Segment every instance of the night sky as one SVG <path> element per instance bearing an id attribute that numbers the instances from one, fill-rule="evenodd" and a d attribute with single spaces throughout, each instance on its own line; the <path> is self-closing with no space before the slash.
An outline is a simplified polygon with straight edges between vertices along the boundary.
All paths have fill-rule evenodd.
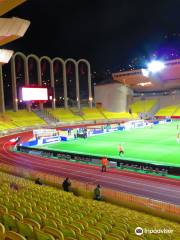
<path id="1" fill-rule="evenodd" d="M 93 71 L 102 71 L 109 68 L 112 72 L 128 66 L 129 68 L 142 66 L 155 54 L 159 57 L 166 59 L 170 57 L 175 58 L 179 56 L 180 48 L 180 0 L 157 0 L 155 1 L 141 0 L 63 0 L 29 0 L 3 16 L 10 17 L 15 16 L 32 21 L 30 27 L 24 37 L 2 47 L 24 52 L 25 54 L 34 53 L 40 56 L 45 55 L 52 57 L 58 56 L 64 58 L 72 57 L 76 59 L 85 58 L 89 60 L 92 66 Z"/>

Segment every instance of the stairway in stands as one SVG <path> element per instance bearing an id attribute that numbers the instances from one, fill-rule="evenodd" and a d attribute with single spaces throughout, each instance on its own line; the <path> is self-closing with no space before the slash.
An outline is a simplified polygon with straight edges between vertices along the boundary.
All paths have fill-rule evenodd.
<path id="1" fill-rule="evenodd" d="M 86 119 L 82 116 L 84 115 L 82 111 L 82 110 L 79 109 L 74 107 L 75 108 L 71 107 L 69 110 L 75 115 L 81 117 L 83 121 L 84 120 Z"/>
<path id="2" fill-rule="evenodd" d="M 104 113 L 102 108 L 98 108 L 97 106 L 97 111 L 101 112 L 99 113 L 105 118 L 103 119 L 108 119 L 106 115 Z"/>
<path id="3" fill-rule="evenodd" d="M 58 123 L 60 121 L 57 119 L 50 113 L 45 109 L 44 110 L 36 109 L 34 110 L 33 111 L 33 112 L 46 122 L 48 125 L 53 125 Z"/>

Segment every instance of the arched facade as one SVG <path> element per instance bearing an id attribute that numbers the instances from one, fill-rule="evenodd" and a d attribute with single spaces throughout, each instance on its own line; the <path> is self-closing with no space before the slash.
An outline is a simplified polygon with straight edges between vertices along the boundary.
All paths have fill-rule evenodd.
<path id="1" fill-rule="evenodd" d="M 56 61 L 60 62 L 62 66 L 63 76 L 64 94 L 64 107 L 67 108 L 68 108 L 67 93 L 67 85 L 66 70 L 66 66 L 65 62 L 62 58 L 56 57 L 54 59 L 53 57 L 52 63 L 53 65 L 55 61 Z M 56 105 L 55 105 L 56 103 L 54 103 L 54 107 L 56 107 Z M 54 97 L 56 98 L 55 94 L 54 92 Z M 53 72 L 53 76 L 54 78 L 54 74 Z M 55 84 L 54 85 L 55 87 Z"/>
<path id="2" fill-rule="evenodd" d="M 20 52 L 18 52 L 14 54 L 11 59 L 11 71 L 12 87 L 12 96 L 13 100 L 12 98 L 13 104 L 13 110 L 16 111 L 18 110 L 18 105 L 17 92 L 16 77 L 15 60 L 16 57 L 19 56 L 23 59 L 24 65 L 24 71 L 25 81 L 25 85 L 28 85 L 29 83 L 28 67 L 27 60 L 26 56 L 22 53 Z"/>
<path id="3" fill-rule="evenodd" d="M 93 102 L 92 93 L 91 73 L 90 63 L 85 59 L 79 59 L 77 62 L 77 69 L 79 65 L 79 63 L 80 63 L 82 62 L 86 64 L 87 66 L 88 83 L 88 93 L 89 97 L 88 99 L 89 103 L 89 107 L 92 108 L 92 100 Z M 79 79 L 79 73 L 77 70 L 77 79 Z"/>
<path id="4" fill-rule="evenodd" d="M 88 75 L 88 84 L 89 102 L 89 106 L 92 107 L 92 99 L 91 78 L 90 65 L 88 61 L 84 59 L 81 59 L 77 61 L 71 58 L 64 60 L 62 58 L 56 57 L 52 59 L 47 56 L 43 56 L 39 58 L 39 57 L 33 54 L 26 56 L 22 53 L 18 52 L 13 55 L 13 56 L 11 60 L 11 71 L 12 83 L 13 103 L 13 107 L 14 111 L 18 111 L 17 87 L 16 82 L 16 77 L 15 60 L 16 56 L 20 56 L 23 59 L 24 65 L 25 86 L 30 84 L 29 77 L 28 62 L 30 58 L 33 58 L 36 62 L 37 66 L 37 85 L 42 86 L 41 66 L 41 62 L 44 58 L 49 64 L 50 68 L 50 81 L 53 91 L 52 108 L 55 109 L 56 107 L 55 85 L 54 74 L 54 70 L 53 65 L 55 61 L 58 61 L 62 66 L 63 81 L 64 91 L 64 107 L 68 109 L 68 97 L 67 84 L 68 86 L 67 79 L 67 74 L 66 67 L 69 62 L 73 63 L 74 65 L 75 76 L 76 96 L 77 106 L 80 110 L 81 105 L 80 104 L 80 95 L 79 82 L 79 78 L 78 67 L 80 62 L 86 63 L 88 71 L 87 73 Z M 40 104 L 40 108 L 43 109 L 43 104 Z M 27 107 L 30 111 L 30 107 L 27 103 Z"/>
<path id="5" fill-rule="evenodd" d="M 75 86 L 76 90 L 75 88 L 76 94 L 76 100 L 78 109 L 80 109 L 80 104 L 79 89 L 79 85 L 78 72 L 77 63 L 74 59 L 70 58 L 69 58 L 65 60 L 65 66 L 67 70 L 67 65 L 68 63 L 72 63 L 74 64 L 75 78 Z M 67 80 L 67 71 L 66 73 L 66 82 Z M 67 98 L 69 98 L 68 94 L 67 93 Z"/>
<path id="6" fill-rule="evenodd" d="M 54 93 L 54 78 L 53 67 L 53 63 L 51 59 L 47 56 L 42 56 L 39 60 L 40 67 L 41 65 L 42 60 L 44 60 L 44 59 L 49 63 L 50 69 L 50 84 L 53 90 L 53 96 L 55 96 Z M 52 108 L 55 109 L 55 98 L 53 98 L 52 101 Z M 42 75 L 40 70 L 40 78 L 41 80 L 40 81 L 42 86 Z"/>

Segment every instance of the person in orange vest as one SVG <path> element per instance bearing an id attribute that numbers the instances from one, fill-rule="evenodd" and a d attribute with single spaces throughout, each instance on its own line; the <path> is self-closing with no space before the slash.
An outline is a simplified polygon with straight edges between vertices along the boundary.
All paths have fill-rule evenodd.
<path id="1" fill-rule="evenodd" d="M 119 155 L 124 154 L 124 150 L 121 144 L 120 145 L 119 143 L 118 148 Z"/>
<path id="2" fill-rule="evenodd" d="M 104 157 L 101 159 L 102 167 L 102 172 L 106 172 L 108 161 L 106 157 Z"/>

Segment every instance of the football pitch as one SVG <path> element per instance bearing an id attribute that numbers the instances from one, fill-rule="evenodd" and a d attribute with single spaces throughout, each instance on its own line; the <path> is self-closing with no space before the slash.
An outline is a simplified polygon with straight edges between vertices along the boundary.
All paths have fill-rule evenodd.
<path id="1" fill-rule="evenodd" d="M 176 139 L 177 135 L 177 122 L 174 122 L 166 124 L 154 125 L 152 128 L 148 127 L 142 128 L 132 129 L 124 131 L 120 131 L 98 135 L 89 137 L 85 139 L 70 140 L 66 142 L 61 142 L 50 144 L 46 144 L 36 147 L 50 150 L 81 154 L 85 154 L 95 156 L 104 156 L 119 159 L 144 162 L 169 166 L 173 166 L 180 167 L 180 144 L 178 144 Z M 122 145 L 124 149 L 124 155 L 119 156 L 118 151 L 118 144 Z"/>

